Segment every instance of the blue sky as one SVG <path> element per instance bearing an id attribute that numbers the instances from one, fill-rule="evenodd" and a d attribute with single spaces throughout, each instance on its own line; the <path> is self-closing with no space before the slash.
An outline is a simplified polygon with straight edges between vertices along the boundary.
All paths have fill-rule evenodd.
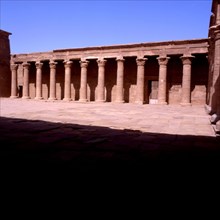
<path id="1" fill-rule="evenodd" d="M 203 38 L 208 38 L 208 29 L 211 12 L 211 0 L 139 0 L 134 1 L 130 0 L 116 1 L 117 0 L 94 1 L 57 0 L 55 1 L 51 0 L 47 1 L 40 0 L 36 1 L 30 0 L 0 0 L 0 29 L 13 33 L 10 37 L 12 53 L 18 53 L 41 52 L 57 49 L 121 44 L 149 42 Z"/>

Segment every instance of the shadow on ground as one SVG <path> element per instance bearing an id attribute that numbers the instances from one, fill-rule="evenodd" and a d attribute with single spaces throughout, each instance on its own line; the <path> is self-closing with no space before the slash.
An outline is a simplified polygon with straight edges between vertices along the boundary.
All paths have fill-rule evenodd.
<path id="1" fill-rule="evenodd" d="M 128 130 L 120 130 L 103 127 L 72 124 L 53 123 L 37 120 L 14 119 L 1 117 L 0 122 L 0 157 L 2 168 L 21 169 L 39 169 L 43 170 L 50 169 L 57 172 L 61 171 L 82 172 L 115 172 L 119 173 L 128 172 L 165 172 L 174 171 L 176 168 L 188 171 L 196 170 L 202 168 L 204 169 L 212 165 L 216 167 L 220 165 L 220 141 L 218 137 L 213 137 L 182 135 L 176 135 L 153 133 L 145 133 L 140 131 Z"/>

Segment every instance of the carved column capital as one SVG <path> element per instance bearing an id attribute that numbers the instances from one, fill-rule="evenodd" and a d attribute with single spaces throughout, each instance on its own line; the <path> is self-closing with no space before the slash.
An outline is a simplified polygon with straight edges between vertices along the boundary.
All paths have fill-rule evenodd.
<path id="1" fill-rule="evenodd" d="M 137 65 L 140 66 L 144 66 L 146 61 L 149 59 L 145 58 L 137 58 L 136 61 Z"/>
<path id="2" fill-rule="evenodd" d="M 170 58 L 171 57 L 161 56 L 157 58 L 159 65 L 167 65 Z"/>
<path id="3" fill-rule="evenodd" d="M 191 65 L 192 59 L 195 58 L 194 56 L 190 55 L 184 55 L 180 57 L 182 61 L 183 65 Z"/>
<path id="4" fill-rule="evenodd" d="M 65 61 L 63 62 L 64 64 L 65 69 L 66 68 L 70 68 L 73 62 L 74 61 Z"/>
<path id="5" fill-rule="evenodd" d="M 56 69 L 57 62 L 51 61 L 50 60 L 49 66 L 50 64 L 50 69 Z"/>
<path id="6" fill-rule="evenodd" d="M 116 60 L 118 62 L 124 62 L 126 60 L 121 56 L 119 57 L 117 57 Z"/>
<path id="7" fill-rule="evenodd" d="M 219 25 L 214 25 L 209 28 L 209 29 L 211 32 L 211 36 L 215 41 L 219 39 L 220 39 L 220 25 L 218 24 Z"/>
<path id="8" fill-rule="evenodd" d="M 29 69 L 30 65 L 30 63 L 26 63 L 28 62 L 22 64 L 23 68 L 28 69 Z"/>
<path id="9" fill-rule="evenodd" d="M 98 66 L 100 67 L 104 67 L 107 61 L 108 60 L 101 59 L 103 60 L 97 60 Z"/>
<path id="10" fill-rule="evenodd" d="M 11 64 L 11 68 L 12 72 L 13 70 L 17 70 L 18 68 L 18 64 Z"/>
<path id="11" fill-rule="evenodd" d="M 36 62 L 35 65 L 37 69 L 41 69 L 43 65 L 44 64 L 40 62 Z"/>
<path id="12" fill-rule="evenodd" d="M 81 68 L 87 68 L 89 63 L 89 61 L 85 60 L 81 60 L 80 62 L 79 60 Z"/>

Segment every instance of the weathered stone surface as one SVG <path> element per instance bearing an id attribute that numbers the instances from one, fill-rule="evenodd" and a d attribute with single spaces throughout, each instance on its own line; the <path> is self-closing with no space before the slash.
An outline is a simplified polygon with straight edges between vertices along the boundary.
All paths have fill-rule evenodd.
<path id="1" fill-rule="evenodd" d="M 143 104 L 148 103 L 173 104 L 180 104 L 182 96 L 182 72 L 183 65 L 179 59 L 185 52 L 187 47 L 188 54 L 192 52 L 197 54 L 195 58 L 196 64 L 192 66 L 192 76 L 199 76 L 192 79 L 192 88 L 189 92 L 193 104 L 205 104 L 206 94 L 205 88 L 208 68 L 208 62 L 203 62 L 207 54 L 208 42 L 205 38 L 200 40 L 181 41 L 154 43 L 115 46 L 82 48 L 71 49 L 42 53 L 22 54 L 12 55 L 12 59 L 13 63 L 32 62 L 36 63 L 40 61 L 44 64 L 42 70 L 42 96 L 44 99 L 57 100 L 95 101 L 102 102 L 107 101 L 123 103 L 126 102 Z M 34 99 L 38 89 L 31 82 L 35 81 L 37 73 L 36 69 L 30 68 L 30 97 Z M 63 61 L 68 60 L 73 62 L 67 78 L 65 76 L 65 69 Z M 55 66 L 49 67 L 48 60 L 53 60 L 57 62 L 55 83 L 53 77 L 50 72 L 55 72 Z M 53 97 L 50 97 L 49 90 L 54 90 L 55 89 Z M 168 58 L 163 59 L 165 53 L 170 57 L 168 65 Z M 18 76 L 19 82 L 22 75 L 19 69 Z M 152 86 L 158 84 L 160 88 Z M 157 61 L 157 56 L 159 56 L 159 64 Z M 76 64 L 81 60 L 82 64 Z M 23 86 L 21 82 L 19 88 Z M 182 48 L 185 48 L 183 52 Z"/>
<path id="2" fill-rule="evenodd" d="M 219 134 L 220 132 L 220 120 L 218 120 L 218 122 L 216 124 L 216 129 Z"/>
<path id="3" fill-rule="evenodd" d="M 208 57 L 210 66 L 209 71 L 208 81 L 207 102 L 208 104 L 211 108 L 211 113 L 215 113 L 212 117 L 212 123 L 216 123 L 220 116 L 220 9 L 220 3 L 219 1 L 215 1 L 213 0 L 212 5 L 212 11 L 213 17 L 212 15 L 210 19 L 209 34 L 209 46 L 210 44 Z"/>
<path id="4" fill-rule="evenodd" d="M 15 98 L 17 95 L 15 91 L 14 82 L 13 83 L 13 88 L 11 88 L 11 84 L 10 57 L 10 46 L 9 35 L 11 35 L 11 33 L 1 30 L 0 31 L 0 97 L 9 97 L 10 95 Z M 13 94 L 11 93 L 12 91 L 13 89 Z"/>
<path id="5" fill-rule="evenodd" d="M 213 114 L 210 119 L 211 123 L 214 124 L 219 120 L 219 116 L 217 114 Z"/>

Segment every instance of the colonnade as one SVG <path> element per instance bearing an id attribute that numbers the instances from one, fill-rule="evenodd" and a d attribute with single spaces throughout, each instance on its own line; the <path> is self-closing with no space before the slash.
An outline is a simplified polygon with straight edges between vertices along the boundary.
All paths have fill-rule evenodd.
<path id="1" fill-rule="evenodd" d="M 182 94 L 181 105 L 191 105 L 191 62 L 194 56 L 190 55 L 183 55 L 181 58 L 183 66 L 182 81 Z M 159 67 L 158 104 L 167 104 L 167 65 L 170 58 L 166 56 L 160 56 L 157 58 Z M 145 64 L 148 58 L 140 57 L 136 59 L 137 69 L 136 100 L 135 98 L 136 103 L 140 104 L 144 104 L 144 92 Z M 117 66 L 116 93 L 116 97 L 115 102 L 122 103 L 124 102 L 124 64 L 125 58 L 121 57 L 116 58 Z M 97 102 L 105 102 L 105 65 L 108 60 L 102 59 L 97 59 L 98 71 Z M 79 102 L 87 102 L 87 72 L 89 61 L 87 60 L 80 60 L 81 73 L 80 82 L 80 93 Z M 71 67 L 73 62 L 69 60 L 64 61 L 65 72 L 64 87 L 64 101 L 71 101 Z M 50 68 L 50 77 L 49 96 L 49 100 L 56 100 L 56 68 L 57 62 L 51 60 L 49 64 Z M 43 99 L 42 94 L 42 72 L 43 62 L 35 62 L 36 70 L 36 95 L 35 99 L 39 100 Z M 24 70 L 23 81 L 23 91 L 22 98 L 26 99 L 29 98 L 29 77 L 30 63 L 26 62 L 22 64 Z M 18 64 L 13 63 L 11 66 L 11 98 L 17 98 L 17 76 Z"/>

